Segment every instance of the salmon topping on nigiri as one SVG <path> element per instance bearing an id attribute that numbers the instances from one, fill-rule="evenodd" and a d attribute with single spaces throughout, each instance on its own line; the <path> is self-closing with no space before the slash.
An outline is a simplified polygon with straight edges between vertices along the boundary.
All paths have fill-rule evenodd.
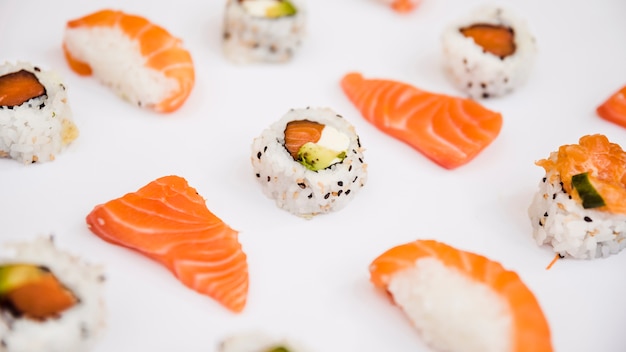
<path id="1" fill-rule="evenodd" d="M 606 120 L 614 123 L 623 127 L 626 127 L 626 85 L 621 88 L 621 89 L 610 96 L 607 100 L 597 107 L 597 114 L 601 117 Z"/>
<path id="2" fill-rule="evenodd" d="M 77 303 L 77 298 L 67 289 L 58 280 L 47 268 L 29 264 L 9 264 L 0 266 L 0 306 L 11 312 L 12 314 L 38 320 L 43 320 L 57 316 Z"/>
<path id="3" fill-rule="evenodd" d="M 284 133 L 285 137 L 285 147 L 295 161 L 299 162 L 309 169 L 315 171 L 321 170 L 343 160 L 346 156 L 347 149 L 350 141 L 348 136 L 334 128 L 330 126 L 307 120 L 298 120 L 287 123 Z"/>
<path id="4" fill-rule="evenodd" d="M 0 106 L 5 106 L 12 107 L 20 105 L 31 99 L 46 95 L 46 88 L 40 83 L 35 74 L 23 69 L 19 71 L 10 73 L 0 76 Z"/>
<path id="5" fill-rule="evenodd" d="M 514 32 L 512 28 L 502 25 L 486 24 L 480 23 L 459 29 L 460 31 L 465 37 L 472 38 L 476 44 L 482 47 L 485 51 L 497 56 L 502 59 L 514 53 L 516 49 L 514 38 Z"/>
<path id="6" fill-rule="evenodd" d="M 603 205 L 597 209 L 617 213 L 626 214 L 626 152 L 617 144 L 609 142 L 606 136 L 600 134 L 581 136 L 579 144 L 565 145 L 561 146 L 557 152 L 552 152 L 549 158 L 536 161 L 537 165 L 542 167 L 550 177 L 560 177 L 564 190 L 582 202 L 585 196 L 601 196 Z M 582 186 L 578 188 L 574 187 L 573 180 L 578 180 Z"/>

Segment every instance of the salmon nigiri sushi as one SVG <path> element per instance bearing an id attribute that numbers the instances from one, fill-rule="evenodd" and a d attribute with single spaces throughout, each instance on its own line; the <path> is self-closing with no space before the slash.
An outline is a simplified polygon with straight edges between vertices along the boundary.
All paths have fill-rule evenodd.
<path id="1" fill-rule="evenodd" d="M 488 109 L 473 100 L 433 93 L 422 90 L 405 83 L 386 79 L 367 79 L 358 73 L 349 73 L 342 78 L 341 85 L 346 95 L 361 113 L 365 119 L 384 132 L 406 143 L 446 169 L 454 169 L 471 161 L 498 136 L 502 125 L 502 117 L 500 113 Z"/>
<path id="2" fill-rule="evenodd" d="M 183 284 L 200 293 L 211 297 L 233 312 L 241 312 L 245 306 L 248 289 L 248 269 L 246 256 L 238 240 L 238 232 L 230 227 L 208 209 L 204 200 L 193 187 L 189 186 L 184 178 L 177 176 L 165 176 L 150 183 L 137 191 L 96 206 L 86 218 L 89 229 L 96 235 L 105 241 L 131 249 L 157 261 L 170 270 Z"/>
<path id="3" fill-rule="evenodd" d="M 179 108 L 187 99 L 194 85 L 195 79 L 194 67 L 190 53 L 182 45 L 182 41 L 171 34 L 165 29 L 140 16 L 129 14 L 119 11 L 106 9 L 67 22 L 63 40 L 63 51 L 71 69 L 80 75 L 92 75 L 111 88 L 121 97 L 138 106 L 148 108 L 160 112 L 171 112 Z"/>
<path id="4" fill-rule="evenodd" d="M 390 294 L 395 304 L 400 307 L 419 331 L 425 342 L 438 351 L 478 351 L 482 352 L 527 351 L 541 352 L 552 351 L 551 335 L 548 323 L 536 298 L 516 273 L 505 269 L 502 265 L 483 256 L 458 249 L 434 240 L 417 240 L 388 249 L 372 262 L 369 269 L 372 283 Z"/>

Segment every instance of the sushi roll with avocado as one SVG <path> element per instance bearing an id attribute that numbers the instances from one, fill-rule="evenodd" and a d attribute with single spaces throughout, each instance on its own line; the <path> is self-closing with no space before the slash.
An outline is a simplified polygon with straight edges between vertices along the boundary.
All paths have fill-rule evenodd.
<path id="1" fill-rule="evenodd" d="M 560 257 L 570 257 L 582 259 L 590 259 L 609 256 L 617 253 L 626 247 L 626 154 L 618 144 L 611 143 L 606 136 L 599 134 L 582 136 L 578 144 L 564 145 L 544 159 L 535 162 L 545 170 L 545 175 L 539 183 L 539 190 L 535 195 L 528 211 L 532 226 L 534 238 L 539 245 L 549 244 Z"/>
<path id="2" fill-rule="evenodd" d="M 475 99 L 501 96 L 511 92 L 524 83 L 530 73 L 537 51 L 534 37 L 530 32 L 525 22 L 513 14 L 511 10 L 494 6 L 484 6 L 477 9 L 471 14 L 448 26 L 444 31 L 442 36 L 444 60 L 444 66 L 452 81 L 459 89 Z"/>
<path id="3" fill-rule="evenodd" d="M 0 157 L 15 159 L 22 163 L 27 164 L 54 160 L 58 154 L 78 136 L 78 130 L 72 119 L 72 113 L 68 103 L 67 90 L 59 75 L 51 71 L 45 71 L 29 63 L 19 62 L 15 64 L 7 63 L 0 65 Z"/>
<path id="4" fill-rule="evenodd" d="M 102 289 L 104 277 L 102 268 L 84 263 L 79 258 L 55 248 L 51 237 L 47 238 L 42 237 L 34 241 L 8 244 L 2 249 L 6 250 L 0 256 L 0 351 L 11 352 L 68 352 L 89 351 L 93 346 L 105 326 L 105 309 Z"/>
<path id="5" fill-rule="evenodd" d="M 299 216 L 307 218 L 320 214 L 338 210 L 344 207 L 366 183 L 367 175 L 367 165 L 364 161 L 363 148 L 353 126 L 344 118 L 328 108 L 308 108 L 304 109 L 293 109 L 288 112 L 253 141 L 251 160 L 255 176 L 267 196 L 275 200 L 277 206 Z"/>
<path id="6" fill-rule="evenodd" d="M 305 35 L 306 15 L 303 4 L 298 0 L 227 0 L 224 22 L 223 35 L 223 50 L 226 57 L 233 62 L 241 64 L 256 62 L 267 62 L 282 63 L 291 60 L 301 45 L 302 40 Z"/>

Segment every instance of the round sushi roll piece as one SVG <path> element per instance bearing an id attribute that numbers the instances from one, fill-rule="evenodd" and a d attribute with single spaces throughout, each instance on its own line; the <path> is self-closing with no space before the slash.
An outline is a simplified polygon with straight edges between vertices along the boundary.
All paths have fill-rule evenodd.
<path id="1" fill-rule="evenodd" d="M 454 83 L 459 89 L 475 99 L 501 96 L 511 92 L 525 82 L 533 65 L 537 50 L 535 40 L 524 21 L 513 14 L 509 9 L 489 5 L 478 8 L 474 12 L 450 25 L 444 31 L 442 37 L 444 60 L 444 67 Z"/>
<path id="2" fill-rule="evenodd" d="M 577 144 L 559 146 L 558 151 L 551 152 L 548 158 L 537 161 L 536 164 L 545 170 L 545 175 L 539 183 L 539 188 L 533 199 L 528 211 L 533 231 L 533 236 L 538 245 L 549 244 L 560 257 L 571 257 L 581 259 L 590 259 L 609 256 L 617 253 L 626 247 L 626 154 L 619 145 L 610 142 L 606 136 L 599 134 L 582 136 Z"/>
<path id="3" fill-rule="evenodd" d="M 230 336 L 222 340 L 218 347 L 218 352 L 303 352 L 310 351 L 299 344 L 283 339 L 279 339 L 264 333 L 257 331 L 251 331 L 249 332 L 241 333 Z"/>
<path id="4" fill-rule="evenodd" d="M 78 129 L 73 121 L 71 109 L 68 102 L 66 87 L 63 83 L 60 75 L 53 71 L 45 71 L 29 63 L 21 62 L 13 64 L 8 62 L 0 65 L 0 157 L 11 158 L 26 164 L 49 161 L 54 160 L 63 149 L 78 137 Z"/>
<path id="5" fill-rule="evenodd" d="M 481 255 L 461 250 L 434 240 L 417 240 L 391 248 L 377 257 L 369 267 L 371 283 L 390 295 L 394 304 L 401 308 L 419 332 L 423 340 L 436 351 L 458 352 L 465 351 L 495 352 L 552 351 L 550 327 L 537 299 L 516 272 L 506 269 L 499 263 Z"/>
<path id="6" fill-rule="evenodd" d="M 71 69 L 81 76 L 93 75 L 101 82 L 109 87 L 119 96 L 135 105 L 159 112 L 171 112 L 177 110 L 187 99 L 195 83 L 195 72 L 191 54 L 184 48 L 181 40 L 175 37 L 162 27 L 151 22 L 143 17 L 114 10 L 104 9 L 67 22 L 63 39 L 63 48 L 66 59 Z"/>
<path id="7" fill-rule="evenodd" d="M 105 308 L 102 289 L 105 278 L 101 267 L 85 263 L 77 257 L 56 248 L 51 237 L 42 237 L 30 242 L 23 242 L 6 244 L 0 257 L 0 351 L 18 352 L 61 352 L 88 351 L 94 346 L 105 326 Z"/>
<path id="8" fill-rule="evenodd" d="M 228 0 L 226 5 L 223 34 L 223 50 L 226 57 L 233 62 L 241 64 L 256 62 L 266 62 L 281 63 L 290 61 L 301 45 L 302 40 L 305 35 L 306 17 L 304 5 L 298 0 Z"/>
<path id="9" fill-rule="evenodd" d="M 315 215 L 338 210 L 344 207 L 367 182 L 367 165 L 364 161 L 363 149 L 353 126 L 344 118 L 328 108 L 291 109 L 278 121 L 265 130 L 253 141 L 251 160 L 255 176 L 265 195 L 275 200 L 277 206 L 301 217 L 309 218 Z"/>

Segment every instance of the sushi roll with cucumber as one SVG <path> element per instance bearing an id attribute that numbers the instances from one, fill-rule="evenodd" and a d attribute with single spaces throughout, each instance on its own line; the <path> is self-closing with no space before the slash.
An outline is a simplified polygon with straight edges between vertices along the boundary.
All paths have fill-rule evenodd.
<path id="1" fill-rule="evenodd" d="M 42 237 L 30 242 L 23 242 L 6 244 L 0 256 L 0 351 L 11 352 L 69 352 L 88 351 L 94 346 L 102 332 L 105 324 L 105 309 L 102 289 L 105 278 L 101 267 L 88 264 L 73 255 L 56 248 L 51 237 Z"/>
<path id="2" fill-rule="evenodd" d="M 444 60 L 444 66 L 451 79 L 458 89 L 464 92 L 474 99 L 502 96 L 511 92 L 525 82 L 531 70 L 537 51 L 534 37 L 530 32 L 525 22 L 519 18 L 510 10 L 502 7 L 487 5 L 477 9 L 469 15 L 448 26 L 444 31 L 442 37 Z"/>
<path id="3" fill-rule="evenodd" d="M 275 200 L 277 206 L 296 215 L 307 218 L 341 209 L 350 202 L 366 183 L 367 177 L 367 165 L 364 161 L 363 148 L 354 127 L 344 118 L 329 108 L 308 108 L 304 109 L 292 109 L 253 140 L 251 161 L 256 179 L 267 196 Z"/>
<path id="4" fill-rule="evenodd" d="M 538 245 L 549 244 L 559 257 L 571 257 L 581 259 L 590 259 L 608 256 L 619 252 L 626 247 L 626 154 L 618 144 L 611 143 L 606 136 L 599 134 L 582 136 L 578 144 L 564 145 L 544 159 L 535 162 L 545 170 L 545 175 L 539 183 L 539 190 L 535 195 L 528 211 L 533 230 L 533 235 Z"/>
<path id="5" fill-rule="evenodd" d="M 304 5 L 298 0 L 227 0 L 224 18 L 223 31 L 223 50 L 226 57 L 233 62 L 241 64 L 256 62 L 265 62 L 282 63 L 291 60 L 300 46 L 305 35 L 306 17 Z"/>
<path id="6" fill-rule="evenodd" d="M 67 90 L 60 76 L 52 71 L 46 71 L 27 62 L 7 63 L 0 65 L 0 157 L 14 159 L 22 163 L 27 164 L 54 160 L 62 150 L 78 137 L 78 129 L 73 121 L 71 109 L 68 102 Z"/>

